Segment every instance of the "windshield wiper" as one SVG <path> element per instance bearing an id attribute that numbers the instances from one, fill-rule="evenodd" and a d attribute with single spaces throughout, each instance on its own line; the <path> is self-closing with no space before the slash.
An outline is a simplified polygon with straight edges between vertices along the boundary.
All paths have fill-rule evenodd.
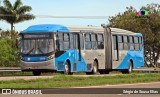
<path id="1" fill-rule="evenodd" d="M 28 55 L 34 50 L 34 46 L 27 54 Z"/>
<path id="2" fill-rule="evenodd" d="M 45 53 L 38 47 L 38 50 L 43 54 Z"/>

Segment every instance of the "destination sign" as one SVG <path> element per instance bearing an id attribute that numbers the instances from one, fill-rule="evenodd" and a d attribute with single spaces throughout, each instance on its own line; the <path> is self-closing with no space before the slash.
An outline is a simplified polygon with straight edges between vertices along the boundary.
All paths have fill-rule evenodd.
<path id="1" fill-rule="evenodd" d="M 43 35 L 45 34 L 41 35 L 24 35 L 24 38 L 49 38 L 51 36 L 49 34 Z"/>

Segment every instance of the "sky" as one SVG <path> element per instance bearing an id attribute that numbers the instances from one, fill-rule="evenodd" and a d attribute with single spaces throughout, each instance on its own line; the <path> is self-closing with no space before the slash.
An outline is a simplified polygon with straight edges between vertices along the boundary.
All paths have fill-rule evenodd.
<path id="1" fill-rule="evenodd" d="M 23 4 L 26 5 L 31 6 L 33 11 L 29 12 L 37 16 L 40 15 L 59 16 L 114 16 L 120 12 L 124 12 L 126 9 L 126 7 L 132 6 L 138 10 L 140 10 L 141 6 L 145 6 L 148 4 L 155 3 L 159 3 L 160 5 L 160 0 L 22 0 Z M 25 30 L 28 27 L 32 25 L 41 24 L 53 24 L 72 25 L 76 25 L 83 26 L 90 25 L 97 26 L 101 26 L 101 24 L 106 24 L 108 23 L 108 19 L 81 19 L 75 18 L 77 19 L 61 18 L 44 18 L 36 17 L 36 19 L 19 23 L 14 25 L 16 30 L 19 31 Z M 10 25 L 4 21 L 0 21 L 0 28 L 4 30 L 10 29 Z M 14 0 L 9 0 L 13 3 L 16 1 Z M 3 2 L 1 2 L 0 6 L 3 6 Z M 2 0 L 0 0 L 0 1 L 4 1 Z"/>

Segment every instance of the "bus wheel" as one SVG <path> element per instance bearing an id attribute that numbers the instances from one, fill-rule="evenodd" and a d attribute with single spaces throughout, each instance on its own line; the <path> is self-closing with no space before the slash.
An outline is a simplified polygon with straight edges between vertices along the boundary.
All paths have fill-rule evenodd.
<path id="1" fill-rule="evenodd" d="M 129 67 L 127 70 L 121 72 L 124 74 L 131 74 L 133 70 L 133 65 L 131 61 L 130 60 Z"/>
<path id="2" fill-rule="evenodd" d="M 100 75 L 101 74 L 104 74 L 104 70 L 99 70 Z"/>
<path id="3" fill-rule="evenodd" d="M 107 70 L 100 70 L 99 73 L 102 74 L 109 74 L 109 71 Z"/>
<path id="4" fill-rule="evenodd" d="M 96 74 L 98 70 L 98 65 L 96 61 L 94 61 L 93 66 L 93 68 L 91 74 Z"/>
<path id="5" fill-rule="evenodd" d="M 128 70 L 127 71 L 128 74 L 132 73 L 133 69 L 133 65 L 131 61 L 130 61 Z"/>
<path id="6" fill-rule="evenodd" d="M 70 66 L 68 62 L 66 62 L 65 67 L 64 74 L 68 75 L 72 75 L 74 73 L 70 72 Z"/>
<path id="7" fill-rule="evenodd" d="M 41 74 L 41 72 L 39 71 L 34 71 L 32 72 L 34 76 L 40 76 Z"/>

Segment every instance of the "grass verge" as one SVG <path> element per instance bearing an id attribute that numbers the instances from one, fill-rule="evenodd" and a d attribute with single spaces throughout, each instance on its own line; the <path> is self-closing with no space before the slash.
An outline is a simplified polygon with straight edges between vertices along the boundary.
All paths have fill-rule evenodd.
<path id="1" fill-rule="evenodd" d="M 67 87 L 84 86 L 105 85 L 103 84 L 118 84 L 131 83 L 148 82 L 160 81 L 160 73 L 141 74 L 136 73 L 132 74 L 122 74 L 114 76 L 99 76 L 81 77 L 71 76 L 63 75 L 59 75 L 52 78 L 40 79 L 42 78 L 38 79 L 26 80 L 22 79 L 14 80 L 4 81 L 0 81 L 0 87 L 3 88 L 54 88 Z"/>

